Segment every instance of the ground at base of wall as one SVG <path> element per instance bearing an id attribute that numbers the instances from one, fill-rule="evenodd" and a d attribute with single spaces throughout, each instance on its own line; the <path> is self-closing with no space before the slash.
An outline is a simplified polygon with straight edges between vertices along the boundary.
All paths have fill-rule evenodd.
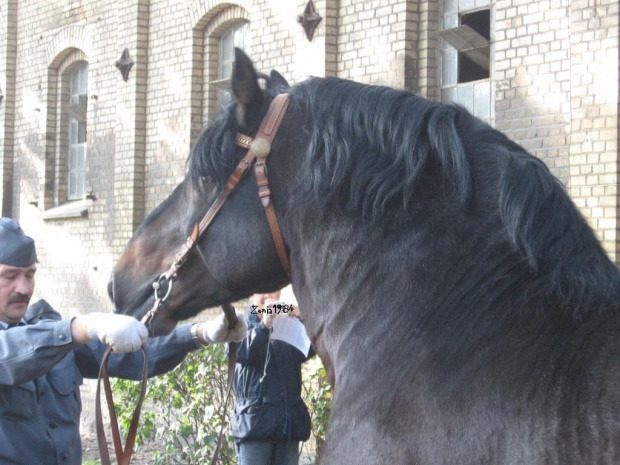
<path id="1" fill-rule="evenodd" d="M 89 432 L 81 434 L 83 453 L 83 465 L 97 465 L 101 464 L 96 434 Z M 157 445 L 155 442 L 144 446 L 137 452 L 132 455 L 131 465 L 150 465 L 153 461 L 152 457 Z M 314 465 L 316 457 L 312 454 L 305 454 L 303 452 L 298 465 Z M 114 463 L 114 458 L 113 445 L 108 437 L 108 444 L 111 458 Z"/>
<path id="2" fill-rule="evenodd" d="M 81 438 L 82 442 L 83 456 L 82 465 L 97 465 L 101 463 L 96 433 L 82 433 Z M 153 461 L 153 453 L 156 449 L 157 444 L 147 444 L 132 455 L 131 464 L 134 465 L 150 465 Z M 108 438 L 108 444 L 110 456 L 114 464 L 115 463 L 113 445 L 110 438 Z"/>

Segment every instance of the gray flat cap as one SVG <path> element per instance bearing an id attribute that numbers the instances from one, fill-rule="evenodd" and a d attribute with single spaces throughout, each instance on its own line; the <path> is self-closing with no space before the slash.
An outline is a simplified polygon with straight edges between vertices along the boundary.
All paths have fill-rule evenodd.
<path id="1" fill-rule="evenodd" d="M 0 263 L 16 267 L 29 267 L 37 261 L 36 249 L 34 240 L 24 234 L 19 224 L 10 218 L 0 218 Z"/>

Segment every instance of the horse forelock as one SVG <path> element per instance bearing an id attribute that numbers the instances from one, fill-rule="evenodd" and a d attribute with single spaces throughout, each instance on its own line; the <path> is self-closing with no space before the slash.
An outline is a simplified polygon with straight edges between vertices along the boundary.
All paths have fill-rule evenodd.
<path id="1" fill-rule="evenodd" d="M 222 111 L 215 120 L 204 129 L 192 150 L 188 162 L 188 176 L 194 185 L 198 187 L 205 185 L 205 180 L 215 185 L 217 189 L 221 190 L 234 168 L 236 162 L 235 157 L 235 139 L 238 129 L 234 108 L 230 106 Z"/>
<path id="2" fill-rule="evenodd" d="M 188 175 L 194 185 L 199 189 L 206 185 L 210 185 L 221 191 L 238 161 L 238 155 L 236 150 L 236 134 L 241 131 L 246 131 L 248 136 L 252 136 L 254 131 L 259 125 L 261 121 L 253 121 L 249 122 L 248 128 L 240 128 L 237 121 L 236 103 L 232 102 L 221 110 L 215 120 L 205 127 L 192 150 L 188 159 Z M 264 82 L 264 95 L 270 100 L 283 90 L 283 84 L 277 79 L 274 83 L 266 74 L 258 73 L 259 79 Z"/>

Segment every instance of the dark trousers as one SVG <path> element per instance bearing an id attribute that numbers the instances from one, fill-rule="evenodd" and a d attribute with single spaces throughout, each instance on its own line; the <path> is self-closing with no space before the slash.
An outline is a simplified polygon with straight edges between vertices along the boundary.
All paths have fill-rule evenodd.
<path id="1" fill-rule="evenodd" d="M 239 461 L 239 465 L 298 465 L 299 459 L 299 441 L 264 442 L 262 441 L 244 441 L 237 444 L 237 453 Z"/>

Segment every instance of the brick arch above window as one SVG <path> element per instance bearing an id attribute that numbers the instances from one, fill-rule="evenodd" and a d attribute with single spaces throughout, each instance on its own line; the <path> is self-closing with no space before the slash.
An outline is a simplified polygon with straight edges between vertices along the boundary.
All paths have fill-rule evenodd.
<path id="1" fill-rule="evenodd" d="M 192 0 L 188 8 L 190 16 L 190 23 L 193 29 L 204 30 L 211 20 L 223 10 L 237 7 L 242 9 L 249 18 L 247 12 L 251 11 L 252 4 L 252 0 L 238 0 L 234 1 L 226 0 Z"/>
<path id="2" fill-rule="evenodd" d="M 220 37 L 223 32 L 235 25 L 242 22 L 249 22 L 249 15 L 246 10 L 239 7 L 231 7 L 222 11 L 213 18 L 204 28 L 204 37 Z"/>
<path id="3" fill-rule="evenodd" d="M 57 73 L 61 75 L 67 72 L 70 72 L 83 64 L 88 63 L 88 58 L 86 54 L 82 50 L 78 49 L 69 49 L 65 55 L 65 57 L 60 64 L 57 69 Z"/>
<path id="4" fill-rule="evenodd" d="M 45 49 L 46 61 L 49 68 L 58 68 L 67 56 L 74 50 L 80 50 L 86 56 L 90 55 L 92 40 L 89 30 L 85 26 L 73 25 L 60 29 L 54 36 Z"/>

